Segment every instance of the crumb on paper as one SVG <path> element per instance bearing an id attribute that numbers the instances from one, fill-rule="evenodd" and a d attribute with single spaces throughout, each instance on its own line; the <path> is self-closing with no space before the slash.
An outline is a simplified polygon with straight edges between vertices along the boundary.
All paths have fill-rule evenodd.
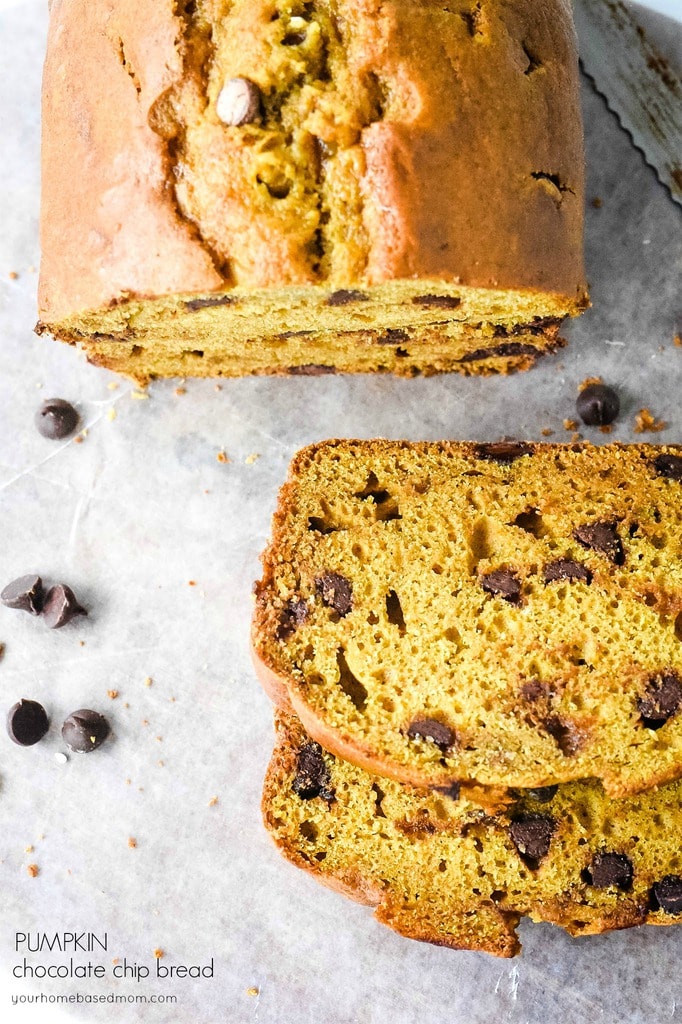
<path id="1" fill-rule="evenodd" d="M 107 696 L 111 699 L 113 700 L 118 698 L 119 696 L 119 691 L 114 689 L 107 691 Z"/>
<path id="2" fill-rule="evenodd" d="M 82 444 L 87 436 L 87 432 L 88 431 L 84 430 L 80 433 L 74 437 L 73 441 L 77 444 Z"/>
<path id="3" fill-rule="evenodd" d="M 153 681 L 152 677 L 148 676 L 147 676 L 144 681 L 144 685 L 147 687 L 151 687 L 153 685 Z"/>
<path id="4" fill-rule="evenodd" d="M 208 800 L 208 805 L 209 807 L 214 806 L 218 804 L 219 800 L 218 796 L 213 796 Z"/>
<path id="5" fill-rule="evenodd" d="M 80 646 L 83 647 L 87 644 L 86 643 L 84 640 L 80 640 L 79 643 Z"/>
<path id="6" fill-rule="evenodd" d="M 563 426 L 566 431 L 575 431 L 578 426 L 578 422 L 573 419 L 563 419 Z"/>
<path id="7" fill-rule="evenodd" d="M 676 333 L 673 338 L 673 342 L 676 347 L 682 347 L 682 334 L 678 333 Z"/>
<path id="8" fill-rule="evenodd" d="M 17 280 L 19 276 L 18 272 L 13 270 L 11 271 L 10 271 L 8 277 L 9 275 L 10 280 Z"/>
<path id="9" fill-rule="evenodd" d="M 145 727 L 149 725 L 149 721 L 147 719 L 143 719 L 141 723 Z"/>
<path id="10" fill-rule="evenodd" d="M 116 965 L 117 964 L 120 962 L 120 958 L 119 957 L 116 957 L 112 958 L 112 964 Z"/>
<path id="11" fill-rule="evenodd" d="M 592 208 L 599 209 L 603 206 L 603 200 L 598 196 L 594 196 L 591 201 Z"/>
<path id="12" fill-rule="evenodd" d="M 125 709 L 129 709 L 130 707 L 130 706 L 129 702 L 124 702 L 123 704 L 123 708 Z"/>
<path id="13" fill-rule="evenodd" d="M 542 436 L 549 437 L 547 436 L 552 436 L 554 433 L 553 429 L 552 429 L 548 427 L 544 427 L 546 428 L 542 428 L 541 432 Z"/>
<path id="14" fill-rule="evenodd" d="M 217 461 L 222 464 L 226 464 L 230 462 L 229 458 L 224 450 L 219 450 L 216 456 Z"/>
<path id="15" fill-rule="evenodd" d="M 163 737 L 159 735 L 158 734 L 155 738 L 157 742 L 161 742 L 163 741 Z"/>
<path id="16" fill-rule="evenodd" d="M 577 443 L 581 441 L 582 440 L 582 436 L 579 432 L 575 431 L 571 436 L 571 443 Z"/>
<path id="17" fill-rule="evenodd" d="M 130 393 L 131 399 L 136 400 L 146 400 L 150 397 L 147 392 L 139 389 L 133 389 Z"/>
<path id="18" fill-rule="evenodd" d="M 131 785 L 132 784 L 132 780 L 130 778 L 126 778 L 125 780 L 125 784 L 127 785 Z"/>
<path id="19" fill-rule="evenodd" d="M 634 432 L 639 434 L 647 432 L 656 433 L 665 429 L 668 425 L 665 421 L 657 420 L 655 416 L 647 408 L 643 408 L 635 415 Z"/>
<path id="20" fill-rule="evenodd" d="M 165 762 L 162 760 L 158 760 L 157 762 L 157 766 L 162 767 L 166 766 L 165 765 Z"/>
<path id="21" fill-rule="evenodd" d="M 137 847 L 137 841 L 135 837 L 128 837 L 127 844 L 129 848 L 133 849 Z"/>
<path id="22" fill-rule="evenodd" d="M 220 384 L 216 384 L 214 388 L 214 390 L 218 392 L 222 391 L 222 387 Z"/>
<path id="23" fill-rule="evenodd" d="M 604 424 L 599 427 L 600 432 L 604 434 L 610 434 L 613 429 L 613 424 Z"/>
<path id="24" fill-rule="evenodd" d="M 37 271 L 35 265 L 29 265 L 28 269 L 27 267 L 29 273 L 35 274 Z"/>
<path id="25" fill-rule="evenodd" d="M 108 410 L 106 414 L 106 418 L 110 421 L 114 421 L 117 417 L 117 413 L 116 409 L 112 405 Z"/>
<path id="26" fill-rule="evenodd" d="M 194 580 L 189 580 L 187 585 L 193 587 L 197 585 L 196 581 Z"/>
<path id="27" fill-rule="evenodd" d="M 28 853 L 34 852 L 34 848 L 33 845 L 29 845 L 25 847 L 25 852 Z"/>
<path id="28" fill-rule="evenodd" d="M 179 386 L 175 388 L 174 393 L 176 396 L 180 396 L 185 395 L 187 390 L 185 387 Z"/>
<path id="29" fill-rule="evenodd" d="M 154 956 L 157 960 L 163 958 L 165 954 L 163 949 L 157 947 L 154 951 Z"/>
<path id="30" fill-rule="evenodd" d="M 175 696 L 171 696 L 168 698 L 169 702 L 175 702 L 176 700 Z"/>
<path id="31" fill-rule="evenodd" d="M 246 994 L 251 997 L 255 997 L 259 995 L 259 988 L 255 986 L 252 986 L 246 989 Z"/>
<path id="32" fill-rule="evenodd" d="M 117 390 L 119 387 L 119 382 L 117 381 L 112 381 L 108 383 L 107 388 L 110 390 Z"/>
<path id="33" fill-rule="evenodd" d="M 39 875 L 39 868 L 37 864 L 29 864 L 26 869 L 29 876 L 34 878 Z"/>
<path id="34" fill-rule="evenodd" d="M 250 453 L 245 459 L 245 464 L 250 465 L 254 464 L 261 456 L 260 453 Z"/>
<path id="35" fill-rule="evenodd" d="M 597 385 L 603 383 L 603 379 L 598 376 L 592 376 L 584 379 L 578 386 L 578 391 L 581 392 L 591 385 Z"/>

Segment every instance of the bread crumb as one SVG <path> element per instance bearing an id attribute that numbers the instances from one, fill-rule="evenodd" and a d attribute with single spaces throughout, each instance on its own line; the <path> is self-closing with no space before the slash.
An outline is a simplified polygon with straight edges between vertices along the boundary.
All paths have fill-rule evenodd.
<path id="1" fill-rule="evenodd" d="M 214 388 L 214 390 L 218 392 L 221 391 L 222 391 L 222 387 L 220 384 L 216 384 Z"/>
<path id="2" fill-rule="evenodd" d="M 25 851 L 26 853 L 30 853 L 34 851 L 34 849 L 33 845 L 27 845 L 29 846 L 25 847 Z"/>
<path id="3" fill-rule="evenodd" d="M 554 432 L 551 428 L 547 427 L 546 427 L 541 430 L 541 431 L 542 436 L 549 437 L 547 436 L 551 436 L 555 433 Z"/>
<path id="4" fill-rule="evenodd" d="M 157 766 L 161 767 L 165 766 L 165 762 L 163 760 L 159 760 L 158 762 L 157 760 Z"/>
<path id="5" fill-rule="evenodd" d="M 181 396 L 186 394 L 186 388 L 181 386 L 175 388 L 174 393 L 177 396 Z"/>
<path id="6" fill-rule="evenodd" d="M 10 271 L 8 277 L 9 275 L 10 280 L 17 280 L 19 276 L 17 272 L 13 270 L 14 271 Z"/>
<path id="7" fill-rule="evenodd" d="M 147 687 L 151 687 L 153 683 L 153 681 L 152 677 L 147 676 L 144 681 L 144 685 Z"/>
<path id="8" fill-rule="evenodd" d="M 613 424 L 604 424 L 599 427 L 600 432 L 604 434 L 610 434 L 613 429 Z"/>
<path id="9" fill-rule="evenodd" d="M 634 433 L 642 433 L 649 432 L 656 433 L 665 429 L 668 425 L 665 421 L 657 420 L 653 414 L 647 408 L 643 408 L 635 416 Z"/>
<path id="10" fill-rule="evenodd" d="M 126 778 L 125 783 L 127 785 L 131 785 L 131 780 L 130 778 Z"/>
<path id="11" fill-rule="evenodd" d="M 224 450 L 220 450 L 216 456 L 217 461 L 222 464 L 225 464 L 231 462 Z"/>
<path id="12" fill-rule="evenodd" d="M 149 721 L 147 719 L 143 719 L 141 724 L 144 726 L 148 726 L 149 725 Z"/>
<path id="13" fill-rule="evenodd" d="M 34 878 L 39 875 L 39 869 L 38 865 L 34 864 L 29 864 L 27 867 L 27 872 L 30 876 Z"/>
<path id="14" fill-rule="evenodd" d="M 86 435 L 87 436 L 85 431 L 84 431 L 80 434 L 79 434 L 73 439 L 75 444 L 82 444 L 85 439 Z"/>
<path id="15" fill-rule="evenodd" d="M 37 273 L 36 268 L 34 265 L 30 265 L 28 268 L 28 272 L 31 273 Z"/>
<path id="16" fill-rule="evenodd" d="M 245 458 L 245 464 L 250 465 L 254 463 L 261 457 L 259 453 L 252 453 Z"/>
<path id="17" fill-rule="evenodd" d="M 163 737 L 159 735 L 158 735 L 155 737 L 156 741 L 161 742 L 163 741 Z"/>
<path id="18" fill-rule="evenodd" d="M 596 209 L 600 209 L 603 205 L 603 201 L 600 197 L 596 196 L 592 198 L 591 203 L 592 207 Z"/>
<path id="19" fill-rule="evenodd" d="M 574 432 L 571 436 L 571 443 L 577 443 L 581 441 L 582 439 L 582 435 L 578 432 Z"/>
<path id="20" fill-rule="evenodd" d="M 154 951 L 154 956 L 157 960 L 163 958 L 165 954 L 163 949 L 157 947 Z"/>
<path id="21" fill-rule="evenodd" d="M 252 986 L 246 989 L 246 994 L 252 997 L 255 997 L 259 995 L 259 988 L 255 987 L 256 986 Z"/>
<path id="22" fill-rule="evenodd" d="M 129 837 L 127 841 L 127 843 L 128 847 L 132 849 L 137 847 L 137 840 L 133 837 Z"/>
<path id="23" fill-rule="evenodd" d="M 219 800 L 218 796 L 213 796 L 208 800 L 208 805 L 209 807 L 214 806 L 219 802 Z"/>
<path id="24" fill-rule="evenodd" d="M 112 964 L 116 965 L 117 964 L 120 962 L 120 958 L 119 957 L 116 957 L 112 958 Z"/>
<path id="25" fill-rule="evenodd" d="M 197 585 L 196 581 L 194 580 L 189 580 L 188 583 L 189 586 L 193 587 Z"/>
<path id="26" fill-rule="evenodd" d="M 113 700 L 119 697 L 119 690 L 115 690 L 111 689 L 113 690 L 108 690 L 107 693 L 108 697 Z"/>
<path id="27" fill-rule="evenodd" d="M 112 391 L 117 390 L 119 386 L 119 382 L 117 381 L 112 381 L 108 383 L 107 388 Z"/>
<path id="28" fill-rule="evenodd" d="M 574 431 L 578 426 L 578 421 L 571 419 L 563 419 L 563 426 L 566 431 Z"/>
<path id="29" fill-rule="evenodd" d="M 130 708 L 130 704 L 128 702 L 124 702 L 123 705 L 123 706 L 125 709 L 129 709 Z"/>
<path id="30" fill-rule="evenodd" d="M 131 399 L 138 400 L 146 400 L 150 397 L 146 392 L 141 390 L 133 389 L 130 393 Z"/>
<path id="31" fill-rule="evenodd" d="M 682 336 L 679 332 L 674 336 L 673 341 L 675 346 L 678 347 L 682 347 Z"/>
<path id="32" fill-rule="evenodd" d="M 598 376 L 593 376 L 584 379 L 578 386 L 578 391 L 581 392 L 589 386 L 603 383 L 603 379 Z"/>

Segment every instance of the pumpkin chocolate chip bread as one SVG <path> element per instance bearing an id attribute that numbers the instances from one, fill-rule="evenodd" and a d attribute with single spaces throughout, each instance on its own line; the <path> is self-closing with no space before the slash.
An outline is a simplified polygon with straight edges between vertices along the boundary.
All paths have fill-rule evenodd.
<path id="1" fill-rule="evenodd" d="M 53 0 L 43 94 L 43 200 L 39 330 L 82 346 L 91 361 L 145 380 L 156 375 L 320 374 L 341 371 L 498 372 L 531 365 L 536 357 L 559 346 L 559 323 L 587 304 L 582 254 L 583 158 L 575 39 L 569 0 L 312 0 Z"/>
<path id="2" fill-rule="evenodd" d="M 276 717 L 277 743 L 265 782 L 263 808 L 265 824 L 284 856 L 326 884 L 359 901 L 376 907 L 377 918 L 403 935 L 459 949 L 479 950 L 510 958 L 521 950 L 515 929 L 522 916 L 555 923 L 574 936 L 591 934 L 643 924 L 682 923 L 682 856 L 679 845 L 679 819 L 682 791 L 680 782 L 616 802 L 608 799 L 599 783 L 584 781 L 517 793 L 515 802 L 493 817 L 465 801 L 378 778 L 331 755 L 309 738 L 293 715 L 279 712 Z"/>
<path id="3" fill-rule="evenodd" d="M 329 441 L 304 450 L 295 458 L 273 521 L 273 540 L 263 556 L 264 574 L 257 588 L 253 643 L 259 676 L 276 700 L 294 709 L 310 735 L 327 749 L 376 773 L 421 786 L 538 787 L 585 777 L 601 779 L 609 796 L 624 796 L 682 776 L 682 448 L 642 445 L 620 446 Z"/>

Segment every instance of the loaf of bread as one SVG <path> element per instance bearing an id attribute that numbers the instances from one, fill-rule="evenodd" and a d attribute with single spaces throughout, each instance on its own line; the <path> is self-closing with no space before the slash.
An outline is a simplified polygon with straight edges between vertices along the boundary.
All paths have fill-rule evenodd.
<path id="1" fill-rule="evenodd" d="M 682 857 L 679 844 L 682 786 L 680 782 L 615 802 L 606 797 L 599 783 L 586 781 L 518 793 L 513 804 L 494 816 L 449 795 L 416 789 L 372 775 L 329 754 L 310 739 L 293 716 L 280 712 L 276 718 L 277 742 L 264 786 L 263 809 L 265 824 L 284 856 L 324 883 L 376 909 L 376 918 L 406 936 L 460 949 L 479 950 L 510 958 L 521 949 L 515 930 L 521 916 L 555 923 L 573 935 L 586 935 L 645 923 L 670 924 L 682 921 Z"/>
<path id="2" fill-rule="evenodd" d="M 560 322 L 586 306 L 582 248 L 583 162 L 575 40 L 569 0 L 458 0 L 451 4 L 425 0 L 52 0 L 43 98 L 42 256 L 38 330 L 82 346 L 91 362 L 127 373 L 142 382 L 158 375 L 316 374 L 370 370 L 411 374 L 439 371 L 498 372 L 531 365 L 537 356 L 558 347 Z"/>
<path id="3" fill-rule="evenodd" d="M 273 521 L 273 538 L 263 557 L 264 575 L 257 588 L 253 641 L 257 669 L 268 691 L 284 706 L 293 707 L 309 734 L 327 749 L 379 775 L 422 786 L 540 787 L 576 779 L 600 778 L 609 796 L 629 795 L 682 775 L 682 448 L 642 445 L 620 446 L 330 441 L 302 450 L 294 460 Z"/>

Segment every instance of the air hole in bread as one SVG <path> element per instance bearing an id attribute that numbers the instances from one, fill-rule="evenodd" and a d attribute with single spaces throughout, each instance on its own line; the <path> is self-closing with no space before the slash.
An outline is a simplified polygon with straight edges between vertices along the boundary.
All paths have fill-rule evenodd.
<path id="1" fill-rule="evenodd" d="M 352 704 L 360 711 L 364 710 L 367 701 L 368 693 L 366 689 L 353 673 L 350 669 L 347 663 L 344 651 L 339 649 L 336 657 L 339 674 L 338 682 L 340 687 L 349 698 Z"/>
<path id="2" fill-rule="evenodd" d="M 386 610 L 389 623 L 397 626 L 399 631 L 400 635 L 404 635 L 406 630 L 406 626 L 401 604 L 398 595 L 394 590 L 390 590 L 386 597 Z"/>

